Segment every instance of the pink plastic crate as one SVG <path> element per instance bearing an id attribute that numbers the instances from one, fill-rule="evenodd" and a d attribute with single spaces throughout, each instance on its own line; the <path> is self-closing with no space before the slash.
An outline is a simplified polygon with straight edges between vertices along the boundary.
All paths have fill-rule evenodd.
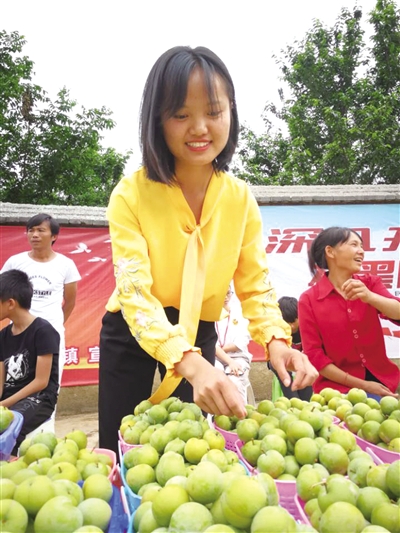
<path id="1" fill-rule="evenodd" d="M 397 460 L 400 460 L 400 453 L 390 451 L 375 445 L 355 435 L 357 443 L 361 448 L 371 455 L 375 462 L 379 464 L 386 463 L 392 463 Z"/>
<path id="2" fill-rule="evenodd" d="M 224 436 L 225 440 L 225 448 L 232 451 L 237 452 L 236 445 L 236 441 L 237 443 L 238 439 L 237 433 L 230 431 L 223 430 L 214 423 L 213 424 L 214 428 Z M 244 442 L 239 439 L 239 442 Z"/>
<path id="3" fill-rule="evenodd" d="M 248 462 L 244 457 L 241 451 L 242 446 L 243 448 L 244 442 L 239 439 L 238 438 L 235 442 L 235 450 L 234 450 L 237 454 L 239 458 L 243 463 L 249 471 L 251 475 L 257 474 L 258 470 L 249 463 Z"/>
<path id="4" fill-rule="evenodd" d="M 279 505 L 287 510 L 298 522 L 310 525 L 309 519 L 304 511 L 304 507 L 300 506 L 299 499 L 296 488 L 296 482 L 294 481 L 275 480 L 277 487 L 279 495 Z"/>
<path id="5" fill-rule="evenodd" d="M 275 479 L 275 484 L 276 484 L 279 496 L 279 505 L 286 509 L 296 520 L 302 523 L 309 524 L 306 514 L 301 509 L 296 502 L 297 492 L 296 485 L 296 481 L 284 480 L 279 480 Z M 259 472 L 257 469 L 249 464 L 243 456 L 241 449 L 243 445 L 243 441 L 237 440 L 236 443 L 236 453 L 238 454 L 239 458 L 249 470 L 250 474 L 255 475 Z"/>
<path id="6" fill-rule="evenodd" d="M 370 454 L 373 459 L 375 463 L 379 464 L 386 463 L 392 463 L 397 460 L 400 460 L 400 453 L 387 450 L 371 443 L 364 439 L 354 435 L 357 443 L 360 448 Z M 345 424 L 342 424 L 344 428 L 349 430 Z"/>
<path id="7" fill-rule="evenodd" d="M 110 457 L 112 461 L 112 465 L 110 475 L 109 473 L 108 477 L 113 484 L 117 479 L 119 476 L 116 453 L 113 451 L 108 449 L 100 448 L 96 448 L 93 450 L 97 453 L 100 453 L 106 455 Z"/>
<path id="8" fill-rule="evenodd" d="M 301 499 L 297 493 L 296 492 L 294 499 L 295 504 L 297 509 L 296 513 L 299 518 L 298 518 L 300 521 L 305 523 L 311 525 L 311 524 L 307 515 L 304 510 L 305 502 Z"/>
<path id="9" fill-rule="evenodd" d="M 122 453 L 125 453 L 132 448 L 136 447 L 141 446 L 140 444 L 136 445 L 127 443 L 123 438 L 119 430 L 118 432 L 118 437 L 121 450 Z"/>

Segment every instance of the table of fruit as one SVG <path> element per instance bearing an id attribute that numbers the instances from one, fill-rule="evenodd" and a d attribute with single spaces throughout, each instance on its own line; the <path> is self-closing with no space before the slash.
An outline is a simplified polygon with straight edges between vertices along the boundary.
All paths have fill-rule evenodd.
<path id="1" fill-rule="evenodd" d="M 275 401 L 263 400 L 256 406 L 246 406 L 247 416 L 242 420 L 222 415 L 206 418 L 197 405 L 171 397 L 154 406 L 147 399 L 121 420 L 119 435 L 119 456 L 107 449 L 87 449 L 87 439 L 83 430 L 76 429 L 60 440 L 54 433 L 43 432 L 23 440 L 16 458 L 10 456 L 21 424 L 20 414 L 0 407 L 0 531 L 4 533 L 196 533 L 282 533 L 309 532 L 332 533 L 400 533 L 400 401 L 388 395 L 379 401 L 369 398 L 361 389 L 351 389 L 346 395 L 328 388 L 313 396 L 309 402 L 281 397 Z"/>

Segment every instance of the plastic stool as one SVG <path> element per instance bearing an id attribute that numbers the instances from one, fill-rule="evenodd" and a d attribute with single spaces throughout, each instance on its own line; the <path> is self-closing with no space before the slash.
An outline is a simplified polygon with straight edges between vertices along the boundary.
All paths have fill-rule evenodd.
<path id="1" fill-rule="evenodd" d="M 253 389 L 251 383 L 249 383 L 247 387 L 247 404 L 251 405 L 256 406 L 256 403 Z"/>
<path id="2" fill-rule="evenodd" d="M 284 395 L 282 391 L 280 383 L 278 379 L 274 373 L 272 383 L 272 400 L 274 403 L 277 399 L 278 398 L 284 396 Z"/>
<path id="3" fill-rule="evenodd" d="M 26 438 L 31 438 L 35 435 L 42 432 L 50 432 L 55 433 L 55 421 L 53 417 L 51 417 L 48 419 L 39 426 L 37 428 L 26 435 Z"/>

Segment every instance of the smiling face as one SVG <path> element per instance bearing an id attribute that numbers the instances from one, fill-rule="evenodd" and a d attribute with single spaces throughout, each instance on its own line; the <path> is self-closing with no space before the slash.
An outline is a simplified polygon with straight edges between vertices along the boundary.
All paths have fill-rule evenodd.
<path id="1" fill-rule="evenodd" d="M 213 162 L 226 146 L 229 137 L 231 117 L 231 105 L 224 82 L 216 75 L 214 81 L 214 98 L 211 102 L 207 89 L 202 71 L 196 67 L 190 76 L 188 84 L 186 98 L 182 107 L 171 117 L 163 119 L 163 129 L 165 141 L 175 160 L 176 175 L 194 167 L 206 167 L 211 170 Z"/>
<path id="2" fill-rule="evenodd" d="M 326 257 L 329 269 L 334 265 L 335 268 L 348 271 L 351 274 L 357 273 L 361 270 L 364 254 L 363 244 L 358 235 L 354 233 L 350 233 L 349 237 L 346 242 L 340 243 L 333 247 L 329 246 L 326 247 Z"/>

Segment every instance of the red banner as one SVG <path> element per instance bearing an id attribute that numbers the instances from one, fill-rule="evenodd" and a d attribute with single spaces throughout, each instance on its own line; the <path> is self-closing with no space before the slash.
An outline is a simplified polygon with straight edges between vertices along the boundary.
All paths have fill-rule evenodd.
<path id="1" fill-rule="evenodd" d="M 63 227 L 53 250 L 71 258 L 75 263 L 82 278 L 78 283 L 78 291 L 76 305 L 66 325 L 66 363 L 63 374 L 62 381 L 62 386 L 70 386 L 94 384 L 98 384 L 99 338 L 102 317 L 105 311 L 105 305 L 114 287 L 114 280 L 111 256 L 111 246 L 109 238 L 108 228 L 75 228 Z M 26 237 L 25 227 L 17 226 L 0 226 L 1 245 L 0 254 L 0 262 L 1 266 L 12 255 L 29 250 Z"/>

